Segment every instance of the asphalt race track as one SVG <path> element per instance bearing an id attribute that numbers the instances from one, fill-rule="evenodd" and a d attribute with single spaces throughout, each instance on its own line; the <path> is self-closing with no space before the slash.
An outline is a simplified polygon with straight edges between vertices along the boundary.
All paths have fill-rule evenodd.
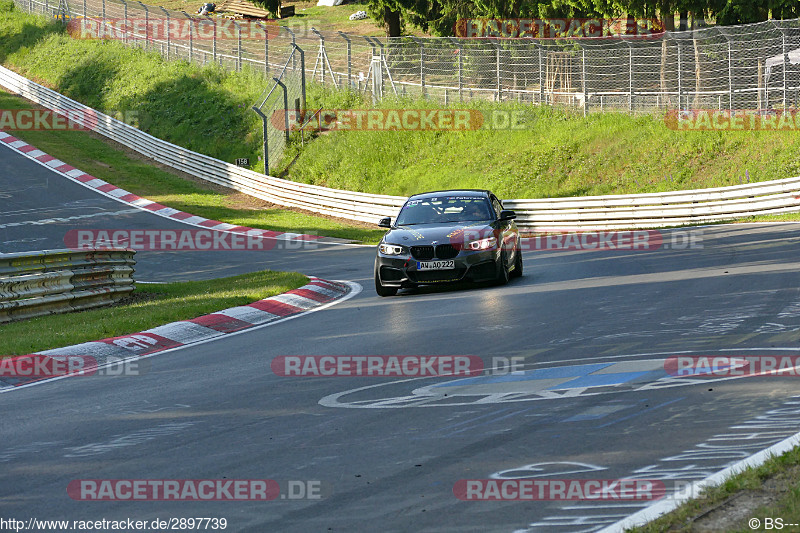
<path id="1" fill-rule="evenodd" d="M 668 492 L 688 481 L 700 479 L 800 431 L 800 381 L 793 376 L 669 379 L 663 361 L 674 355 L 800 355 L 800 225 L 733 225 L 663 231 L 664 245 L 652 250 L 526 251 L 525 276 L 505 286 L 422 290 L 379 299 L 372 288 L 373 248 L 324 245 L 312 249 L 227 253 L 137 253 L 137 278 L 149 281 L 221 276 L 266 268 L 293 270 L 326 278 L 358 282 L 364 291 L 323 311 L 256 330 L 148 358 L 143 375 L 116 377 L 75 377 L 1 394 L 0 515 L 17 519 L 144 520 L 197 517 L 226 518 L 229 531 L 549 531 L 595 531 L 649 504 L 645 501 L 460 501 L 452 491 L 460 479 L 619 479 L 662 480 Z M 81 227 L 167 228 L 181 225 L 128 207 L 72 183 L 10 151 L 0 147 L 0 252 L 62 247 L 65 231 Z M 322 499 L 279 497 L 272 501 L 78 501 L 66 493 L 70 481 L 110 479 L 268 479 L 321 488 Z M 472 378 L 280 377 L 269 366 L 275 357 L 298 355 L 479 355 L 487 369 L 511 358 L 523 364 L 523 374 L 496 373 Z M 93 218 L 46 221 L 92 214 Z"/>

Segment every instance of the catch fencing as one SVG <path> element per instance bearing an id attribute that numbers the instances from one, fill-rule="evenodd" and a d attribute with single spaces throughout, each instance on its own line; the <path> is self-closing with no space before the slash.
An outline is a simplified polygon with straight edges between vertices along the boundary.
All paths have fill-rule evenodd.
<path id="1" fill-rule="evenodd" d="M 79 251 L 64 249 L 4 254 L 0 254 L 0 323 L 43 315 L 91 308 L 110 304 L 126 296 L 134 290 L 134 250 L 124 249 Z"/>
<path id="2" fill-rule="evenodd" d="M 444 103 L 477 99 L 516 100 L 538 104 L 561 104 L 588 111 L 612 109 L 632 112 L 685 108 L 751 109 L 784 108 L 797 105 L 800 88 L 800 19 L 776 20 L 737 26 L 716 26 L 681 32 L 666 32 L 654 35 L 571 39 L 433 38 L 378 38 L 320 31 L 310 26 L 279 26 L 275 21 L 229 20 L 224 18 L 193 15 L 121 0 L 14 0 L 25 11 L 68 17 L 75 22 L 85 17 L 118 29 L 122 25 L 113 21 L 162 20 L 189 31 L 158 33 L 132 30 L 108 35 L 132 45 L 159 51 L 164 57 L 202 64 L 214 62 L 237 71 L 247 65 L 271 79 L 284 68 L 298 47 L 306 53 L 305 73 L 308 78 L 327 85 L 363 91 L 377 99 L 390 94 L 428 97 Z M 298 68 L 296 56 L 291 61 L 293 72 Z M 259 26 L 267 38 L 259 38 Z"/>
<path id="3" fill-rule="evenodd" d="M 646 228 L 728 220 L 742 217 L 800 211 L 800 176 L 777 180 L 719 188 L 644 194 L 540 199 L 505 200 L 504 205 L 518 213 L 517 225 L 529 231 L 616 229 L 621 228 Z M 405 201 L 404 197 L 356 192 L 305 184 L 263 175 L 166 142 L 27 79 L 0 66 L 0 86 L 59 113 L 79 111 L 75 118 L 90 117 L 94 131 L 163 164 L 194 176 L 282 206 L 293 207 L 352 220 L 374 223 L 381 217 L 394 217 Z"/>

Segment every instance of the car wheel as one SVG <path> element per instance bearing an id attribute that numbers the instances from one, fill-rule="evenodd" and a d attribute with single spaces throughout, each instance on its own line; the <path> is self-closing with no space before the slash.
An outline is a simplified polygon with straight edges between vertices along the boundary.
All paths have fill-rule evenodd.
<path id="1" fill-rule="evenodd" d="M 510 275 L 515 278 L 523 276 L 523 263 L 521 251 L 517 250 L 516 253 L 515 264 L 514 269 Z"/>
<path id="2" fill-rule="evenodd" d="M 505 251 L 501 251 L 501 255 L 498 262 L 497 269 L 498 267 L 498 272 L 496 280 L 496 284 L 501 285 L 507 284 L 509 280 L 509 272 L 506 266 L 507 260 Z"/>
<path id="3" fill-rule="evenodd" d="M 391 287 L 387 287 L 382 284 L 380 280 L 377 264 L 376 263 L 374 271 L 374 275 L 375 287 L 377 294 L 382 297 L 394 296 L 398 292 L 398 288 Z"/>

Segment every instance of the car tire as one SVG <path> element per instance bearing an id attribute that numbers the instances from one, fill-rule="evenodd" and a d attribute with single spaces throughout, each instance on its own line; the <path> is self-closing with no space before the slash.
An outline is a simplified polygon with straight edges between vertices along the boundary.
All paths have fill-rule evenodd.
<path id="1" fill-rule="evenodd" d="M 523 263 L 521 251 L 517 250 L 516 252 L 515 265 L 514 269 L 511 274 L 511 277 L 515 278 L 523 276 Z"/>
<path id="2" fill-rule="evenodd" d="M 387 287 L 383 285 L 380 280 L 377 263 L 376 264 L 374 269 L 374 273 L 375 289 L 377 294 L 382 297 L 394 296 L 398 292 L 398 288 L 392 287 Z"/>
<path id="3" fill-rule="evenodd" d="M 509 281 L 509 272 L 506 266 L 507 259 L 505 251 L 503 249 L 500 256 L 497 267 L 498 271 L 496 281 L 496 285 L 506 285 Z"/>

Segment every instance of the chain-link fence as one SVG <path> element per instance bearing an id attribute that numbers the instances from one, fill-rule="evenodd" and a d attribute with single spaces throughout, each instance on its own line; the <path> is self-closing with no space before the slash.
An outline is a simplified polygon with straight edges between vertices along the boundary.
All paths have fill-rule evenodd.
<path id="1" fill-rule="evenodd" d="M 670 32 L 648 37 L 577 39 L 536 39 L 376 38 L 278 26 L 274 21 L 228 20 L 222 17 L 201 17 L 123 0 L 71 0 L 68 9 L 71 20 L 86 18 L 126 29 L 113 35 L 129 44 L 159 51 L 165 57 L 203 64 L 214 62 L 238 71 L 248 64 L 271 80 L 276 72 L 297 71 L 300 49 L 305 53 L 305 76 L 319 83 L 357 90 L 378 99 L 387 94 L 421 96 L 445 103 L 478 99 L 515 100 L 537 104 L 560 104 L 582 108 L 585 112 L 608 109 L 636 112 L 662 108 L 758 109 L 796 107 L 800 88 L 800 19 L 773 21 L 730 27 L 709 27 L 686 32 Z M 57 15 L 67 0 L 14 0 L 25 11 Z M 155 21 L 163 26 L 167 19 L 175 31 L 149 31 Z M 142 31 L 119 21 L 146 20 Z"/>

